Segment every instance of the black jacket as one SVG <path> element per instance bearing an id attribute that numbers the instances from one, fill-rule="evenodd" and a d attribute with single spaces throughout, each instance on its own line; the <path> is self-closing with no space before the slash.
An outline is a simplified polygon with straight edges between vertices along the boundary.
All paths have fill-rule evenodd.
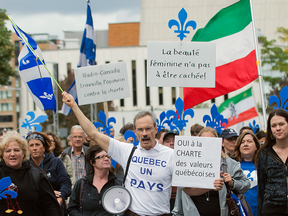
<path id="1" fill-rule="evenodd" d="M 277 213 L 285 213 L 287 206 L 287 193 L 288 195 L 287 178 L 288 174 L 287 168 L 287 164 L 288 160 L 286 160 L 285 164 L 273 149 L 272 146 L 267 146 L 260 154 L 257 163 L 258 188 L 257 201 L 257 215 L 261 216 L 260 215 L 264 213 L 274 214 Z"/>
<path id="2" fill-rule="evenodd" d="M 39 167 L 31 160 L 30 161 L 31 165 L 39 169 L 46 174 L 46 175 L 54 190 L 60 191 L 61 192 L 61 196 L 64 201 L 70 196 L 71 190 L 71 183 L 70 176 L 69 176 L 63 163 L 60 158 L 56 157 L 55 157 L 53 153 L 49 154 L 45 153 L 45 157 L 43 161 L 43 170 Z"/>
<path id="3" fill-rule="evenodd" d="M 120 183 L 117 178 L 113 173 L 109 171 L 108 181 L 102 188 L 100 192 L 99 193 L 97 189 L 93 184 L 93 175 L 92 173 L 87 176 L 77 180 L 72 191 L 68 207 L 68 212 L 70 216 L 78 216 L 82 215 L 89 216 L 112 216 L 108 212 L 107 213 L 101 204 L 102 197 L 105 191 L 109 188 L 115 185 L 120 185 Z M 81 180 L 83 179 L 84 180 L 83 189 L 82 187 L 81 204 L 83 214 L 81 214 L 80 209 L 79 201 Z"/>
<path id="4" fill-rule="evenodd" d="M 41 216 L 62 216 L 62 212 L 57 201 L 53 190 L 49 182 L 42 172 L 39 171 L 40 178 L 38 187 L 37 187 L 30 170 L 33 169 L 28 161 L 24 162 L 21 168 L 14 170 L 6 165 L 4 161 L 0 161 L 0 179 L 9 176 L 12 182 L 16 186 L 15 190 L 19 195 L 14 199 L 0 199 L 0 215 L 19 216 L 19 215 L 28 216 L 34 215 Z M 0 186 L 1 190 L 0 193 L 5 194 L 4 190 L 8 187 L 1 184 Z M 8 214 L 4 213 L 8 208 L 12 210 L 12 212 Z M 8 205 L 8 201 L 12 201 L 12 205 Z M 22 211 L 22 214 L 18 214 L 17 211 Z"/>
<path id="5" fill-rule="evenodd" d="M 90 173 L 91 169 L 89 164 L 87 163 L 86 162 L 86 158 L 85 160 L 85 165 L 86 175 L 88 175 Z M 72 146 L 71 146 L 63 151 L 66 153 L 71 159 Z M 83 145 L 84 154 L 86 157 L 87 150 L 90 148 Z M 74 168 L 75 170 L 75 167 Z"/>

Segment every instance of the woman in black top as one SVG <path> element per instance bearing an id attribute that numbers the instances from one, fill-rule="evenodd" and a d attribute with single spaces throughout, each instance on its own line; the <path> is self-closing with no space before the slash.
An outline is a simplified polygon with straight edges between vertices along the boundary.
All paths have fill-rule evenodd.
<path id="1" fill-rule="evenodd" d="M 287 206 L 287 196 L 288 192 L 287 181 L 288 171 L 287 173 L 288 141 L 288 114 L 285 110 L 281 109 L 274 109 L 270 114 L 267 123 L 267 131 L 266 140 L 264 144 L 260 149 L 257 156 L 257 169 L 258 181 L 257 212 L 257 216 L 263 215 L 267 216 L 270 215 L 276 216 L 277 215 L 288 215 Z"/>
<path id="2" fill-rule="evenodd" d="M 32 168 L 28 160 L 29 156 L 28 146 L 26 140 L 21 137 L 16 131 L 9 131 L 3 135 L 0 145 L 0 189 L 1 187 L 0 196 L 0 215 L 18 215 L 29 216 L 33 215 L 46 216 L 61 216 L 62 213 L 55 196 L 52 188 L 47 178 L 39 170 Z"/>
<path id="3" fill-rule="evenodd" d="M 68 212 L 70 216 L 75 216 L 82 215 L 81 210 L 83 213 L 83 215 L 91 216 L 102 215 L 100 216 L 112 215 L 106 211 L 101 204 L 102 197 L 105 191 L 109 188 L 115 185 L 120 185 L 120 182 L 118 182 L 117 177 L 109 170 L 111 165 L 111 158 L 101 147 L 97 145 L 92 145 L 88 150 L 86 155 L 86 159 L 87 163 L 91 166 L 92 173 L 89 173 L 87 176 L 77 180 L 72 191 L 68 207 Z M 82 183 L 82 189 L 81 186 L 81 181 Z"/>

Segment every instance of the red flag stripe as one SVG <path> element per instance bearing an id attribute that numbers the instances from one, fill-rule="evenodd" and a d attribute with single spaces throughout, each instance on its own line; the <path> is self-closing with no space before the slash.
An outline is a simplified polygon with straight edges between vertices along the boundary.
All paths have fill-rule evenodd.
<path id="1" fill-rule="evenodd" d="M 184 88 L 184 109 L 190 108 L 198 104 L 213 98 L 223 95 L 241 88 L 255 80 L 258 76 L 256 61 L 256 54 L 255 49 L 245 57 L 226 64 L 220 66 L 216 68 L 216 75 L 215 77 L 216 81 L 215 88 Z"/>
<path id="2" fill-rule="evenodd" d="M 246 111 L 239 114 L 237 120 L 234 116 L 232 120 L 228 119 L 228 124 L 224 127 L 227 128 L 240 122 L 242 122 L 258 116 L 258 114 L 256 110 L 256 107 L 253 107 Z"/>

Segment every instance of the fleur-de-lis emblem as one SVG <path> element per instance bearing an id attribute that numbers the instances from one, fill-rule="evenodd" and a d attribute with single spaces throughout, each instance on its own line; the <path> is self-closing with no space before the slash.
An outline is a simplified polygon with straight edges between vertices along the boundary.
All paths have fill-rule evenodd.
<path id="1" fill-rule="evenodd" d="M 211 116 L 211 117 L 208 115 L 204 115 L 203 118 L 203 123 L 206 123 L 206 127 L 210 127 L 216 130 L 217 132 L 217 133 L 221 134 L 222 130 L 225 126 L 222 124 L 228 124 L 228 119 L 225 118 L 219 113 L 217 108 L 215 104 L 214 103 L 210 110 Z"/>
<path id="2" fill-rule="evenodd" d="M 170 127 L 171 121 L 172 120 L 168 120 L 166 117 L 165 111 L 162 111 L 159 116 L 159 120 L 158 118 L 156 119 L 157 127 L 157 132 L 159 132 L 163 130 L 164 128 L 165 130 L 165 126 L 164 126 L 165 124 Z"/>
<path id="3" fill-rule="evenodd" d="M 44 96 L 40 96 L 40 98 L 45 98 L 49 100 L 52 100 L 53 96 L 53 94 L 49 94 L 46 92 L 44 92 Z"/>
<path id="4" fill-rule="evenodd" d="M 288 98 L 288 88 L 286 85 L 285 87 L 281 89 L 280 94 L 280 101 L 278 97 L 274 95 L 270 96 L 269 100 L 269 104 L 272 105 L 274 103 L 276 103 L 277 106 L 274 106 L 273 110 L 274 109 L 281 108 L 288 112 L 287 108 L 288 104 L 288 100 L 286 103 L 286 101 Z"/>
<path id="5" fill-rule="evenodd" d="M 175 103 L 175 106 L 177 113 L 176 112 L 172 110 L 168 110 L 166 113 L 166 115 L 167 119 L 172 120 L 173 123 L 181 132 L 183 128 L 186 127 L 186 123 L 189 121 L 184 118 L 189 115 L 192 119 L 194 116 L 194 112 L 192 109 L 188 109 L 183 112 L 184 109 L 184 103 L 183 101 L 179 96 Z M 183 116 L 182 114 L 183 113 Z M 171 130 L 171 127 L 170 128 Z"/>
<path id="6" fill-rule="evenodd" d="M 249 128 L 250 126 L 253 130 L 254 134 L 259 130 L 259 126 L 260 125 L 256 124 L 256 120 L 253 120 L 252 125 L 250 122 L 249 124 Z"/>
<path id="7" fill-rule="evenodd" d="M 139 140 L 137 140 L 137 136 L 136 135 L 133 131 L 129 130 L 127 130 L 124 134 L 124 138 L 126 141 L 130 138 L 133 138 L 134 140 L 134 142 L 130 142 L 135 146 L 137 146 L 139 144 Z"/>
<path id="8" fill-rule="evenodd" d="M 176 36 L 179 37 L 181 41 L 187 36 L 184 34 L 188 34 L 191 32 L 186 30 L 189 26 L 193 28 L 193 30 L 195 30 L 197 25 L 195 21 L 193 20 L 188 21 L 185 25 L 185 22 L 187 18 L 187 13 L 185 9 L 183 7 L 179 12 L 178 14 L 179 22 L 177 20 L 173 19 L 169 20 L 168 25 L 168 26 L 171 30 L 172 26 L 176 26 L 177 28 L 177 30 L 174 30 L 174 33 L 180 33 Z"/>
<path id="9" fill-rule="evenodd" d="M 30 117 L 29 121 L 26 117 L 25 119 L 21 126 L 22 127 L 26 129 L 32 130 L 32 127 L 35 127 L 35 131 L 39 132 L 43 131 L 42 130 L 41 124 L 40 126 L 39 123 L 42 123 L 46 121 L 48 117 L 47 115 L 42 115 L 38 116 L 35 120 L 35 113 L 32 111 L 28 111 L 26 115 L 30 116 Z"/>
<path id="10" fill-rule="evenodd" d="M 113 136 L 109 133 L 113 130 L 111 129 L 114 127 L 109 124 L 113 122 L 114 124 L 116 123 L 116 119 L 113 117 L 108 118 L 108 120 L 105 119 L 107 119 L 106 114 L 102 111 L 100 110 L 98 114 L 98 117 L 101 121 L 102 122 L 98 122 L 94 123 L 94 125 L 98 130 L 98 127 L 102 127 L 101 132 L 102 132 L 110 137 L 111 137 Z"/>
<path id="11" fill-rule="evenodd" d="M 6 188 L 10 186 L 12 182 L 11 183 L 11 179 L 8 175 L 8 177 L 5 177 L 0 180 L 0 200 L 3 199 L 7 199 L 7 195 L 11 196 L 12 199 L 16 198 L 18 196 L 17 192 L 10 190 L 5 190 Z"/>

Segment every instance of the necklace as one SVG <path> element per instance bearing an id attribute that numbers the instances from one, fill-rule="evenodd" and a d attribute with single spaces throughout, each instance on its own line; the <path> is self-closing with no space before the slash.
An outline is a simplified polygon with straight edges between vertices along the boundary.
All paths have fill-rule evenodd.
<path id="1" fill-rule="evenodd" d="M 210 201 L 209 195 L 209 191 L 205 193 L 207 203 L 208 202 Z"/>

